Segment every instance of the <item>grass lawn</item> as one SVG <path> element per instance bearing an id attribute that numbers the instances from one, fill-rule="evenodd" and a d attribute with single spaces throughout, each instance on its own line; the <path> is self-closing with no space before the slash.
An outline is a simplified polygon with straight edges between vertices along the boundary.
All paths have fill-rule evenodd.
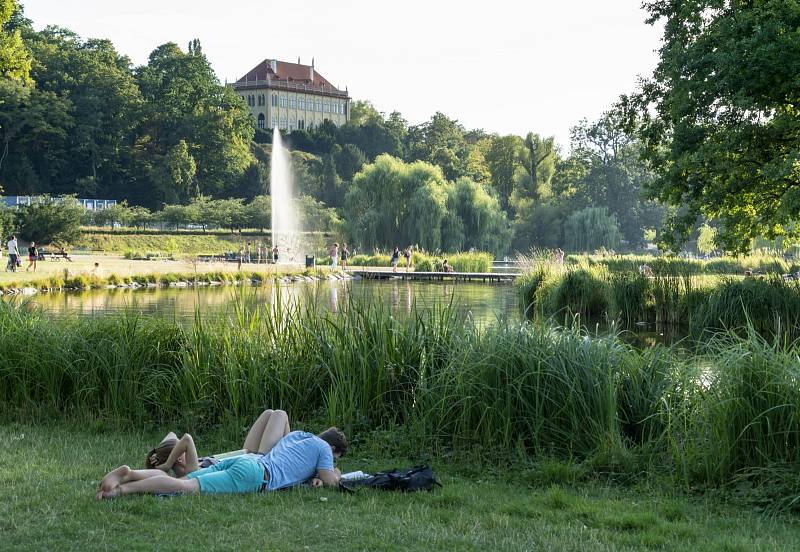
<path id="1" fill-rule="evenodd" d="M 237 272 L 237 262 L 197 262 L 195 266 L 189 259 L 163 260 L 128 260 L 121 256 L 109 255 L 72 255 L 73 262 L 61 261 L 39 261 L 36 272 L 25 272 L 29 261 L 23 260 L 22 267 L 15 272 L 0 271 L 0 286 L 14 283 L 23 284 L 46 280 L 51 276 L 63 277 L 66 269 L 70 276 L 82 274 L 94 274 L 102 278 L 115 274 L 121 277 L 137 275 L 176 273 L 186 274 L 212 272 Z M 268 273 L 277 270 L 281 273 L 301 272 L 304 268 L 298 265 L 242 264 L 242 270 Z M 95 261 L 99 264 L 98 270 L 93 273 Z M 2 262 L 4 268 L 7 259 L 4 254 Z"/>
<path id="2" fill-rule="evenodd" d="M 0 426 L 0 549 L 5 550 L 334 550 L 657 550 L 797 550 L 800 526 L 795 518 L 771 518 L 708 499 L 689 499 L 643 488 L 622 488 L 595 483 L 562 485 L 520 472 L 480 477 L 464 466 L 433 464 L 445 486 L 432 493 L 406 494 L 362 491 L 355 495 L 309 489 L 248 496 L 132 497 L 106 502 L 94 501 L 94 490 L 104 472 L 124 462 L 137 467 L 146 451 L 161 435 L 127 430 L 116 433 L 100 425 L 69 426 L 62 424 L 47 426 L 7 423 Z M 194 435 L 202 453 L 240 447 L 245 427 L 237 430 Z M 410 465 L 414 461 L 378 458 L 357 449 L 340 464 L 345 471 Z"/>

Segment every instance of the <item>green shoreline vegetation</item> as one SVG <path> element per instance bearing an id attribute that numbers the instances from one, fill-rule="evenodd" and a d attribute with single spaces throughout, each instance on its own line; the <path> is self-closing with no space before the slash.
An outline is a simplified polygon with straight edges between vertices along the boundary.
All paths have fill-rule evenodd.
<path id="1" fill-rule="evenodd" d="M 798 468 L 800 385 L 795 373 L 799 344 L 769 343 L 751 331 L 744 338 L 731 333 L 717 334 L 704 345 L 702 355 L 688 359 L 667 347 L 638 350 L 613 337 L 592 339 L 579 332 L 525 322 L 478 328 L 446 306 L 416 310 L 406 317 L 393 318 L 382 304 L 352 302 L 339 314 L 321 313 L 308 306 L 254 306 L 243 292 L 227 318 L 197 321 L 193 327 L 130 312 L 122 316 L 52 319 L 39 310 L 0 304 L 0 405 L 9 419 L 100 418 L 133 423 L 208 427 L 246 418 L 267 405 L 287 409 L 295 419 L 339 424 L 363 443 L 386 431 L 394 435 L 394 444 L 381 443 L 381 450 L 434 458 L 468 458 L 477 463 L 518 463 L 547 457 L 574 464 L 580 473 L 628 478 L 653 477 L 683 492 L 700 488 L 726 489 L 739 484 L 753 491 L 749 498 L 776 511 L 797 509 L 800 489 L 792 475 Z"/>
<path id="2" fill-rule="evenodd" d="M 522 306 L 528 315 L 563 319 L 578 315 L 584 323 L 600 320 L 621 322 L 625 328 L 639 323 L 684 326 L 695 339 L 704 339 L 709 332 L 748 328 L 765 337 L 778 336 L 791 342 L 800 338 L 800 281 L 785 280 L 778 274 L 747 278 L 691 272 L 681 273 L 682 265 L 666 265 L 678 271 L 654 272 L 654 276 L 646 277 L 633 270 L 613 273 L 604 263 L 584 263 L 580 265 L 559 266 L 552 263 L 539 263 L 529 268 L 517 281 Z"/>

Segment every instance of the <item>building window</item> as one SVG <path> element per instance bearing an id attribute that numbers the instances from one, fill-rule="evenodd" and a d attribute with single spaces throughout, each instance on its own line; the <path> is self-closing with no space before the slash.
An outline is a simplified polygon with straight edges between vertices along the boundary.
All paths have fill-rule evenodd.
<path id="1" fill-rule="evenodd" d="M 312 112 L 314 111 L 314 101 L 313 99 L 309 99 L 307 103 L 307 109 Z"/>
<path id="2" fill-rule="evenodd" d="M 296 109 L 297 107 L 297 99 L 294 97 L 293 96 L 290 100 L 290 107 Z"/>
<path id="3" fill-rule="evenodd" d="M 287 120 L 285 116 L 281 116 L 280 119 L 280 127 L 281 129 L 285 129 L 287 126 Z"/>
<path id="4" fill-rule="evenodd" d="M 263 113 L 262 113 L 258 115 L 257 125 L 258 124 L 258 129 L 264 129 L 265 127 L 265 117 Z"/>
<path id="5" fill-rule="evenodd" d="M 304 98 L 300 98 L 298 101 L 298 107 L 300 110 L 304 110 L 305 108 L 305 100 Z"/>
<path id="6" fill-rule="evenodd" d="M 292 131 L 294 131 L 296 127 L 296 122 L 295 117 L 292 117 L 289 122 L 289 129 Z"/>
<path id="7" fill-rule="evenodd" d="M 316 103 L 316 109 L 318 112 L 322 112 L 322 102 L 321 100 L 317 100 Z"/>
<path id="8" fill-rule="evenodd" d="M 271 123 L 271 128 L 275 128 L 277 125 L 277 118 L 276 116 L 272 116 Z"/>
<path id="9" fill-rule="evenodd" d="M 276 94 L 272 94 L 272 106 L 277 106 L 277 96 Z"/>

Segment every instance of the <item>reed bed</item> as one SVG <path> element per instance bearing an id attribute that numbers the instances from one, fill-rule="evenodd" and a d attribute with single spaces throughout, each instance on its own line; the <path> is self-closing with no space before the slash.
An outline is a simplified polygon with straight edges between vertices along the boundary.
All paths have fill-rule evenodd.
<path id="1" fill-rule="evenodd" d="M 650 266 L 656 275 L 683 274 L 690 274 L 743 275 L 746 270 L 764 274 L 783 274 L 798 268 L 779 256 L 764 254 L 755 254 L 737 257 L 718 257 L 707 259 L 689 259 L 665 255 L 659 256 L 627 254 L 623 255 L 568 255 L 564 262 L 569 266 L 605 267 L 609 272 L 636 272 L 639 266 L 643 264 Z"/>
<path id="2" fill-rule="evenodd" d="M 733 328 L 741 333 L 750 325 L 761 336 L 792 341 L 800 338 L 800 282 L 784 279 L 778 276 L 743 278 L 675 272 L 646 277 L 637 271 L 613 272 L 601 265 L 567 266 L 538 262 L 528 266 L 524 275 L 517 280 L 522 306 L 528 314 L 561 319 L 578 315 L 586 322 L 598 320 L 621 322 L 625 328 L 640 323 L 655 324 L 659 326 L 682 326 L 699 339 L 705 334 Z"/>
<path id="3" fill-rule="evenodd" d="M 315 311 L 311 305 L 287 305 L 280 297 L 270 306 L 258 305 L 242 291 L 228 316 L 206 321 L 199 312 L 192 326 L 131 312 L 113 316 L 55 319 L 30 306 L 0 305 L 0 413 L 16 419 L 37 415 L 113 418 L 138 423 L 216 424 L 251 416 L 266 407 L 285 408 L 296 419 L 339 424 L 356 437 L 382 431 L 399 431 L 406 450 L 433 453 L 464 451 L 488 457 L 563 458 L 603 471 L 636 474 L 647 469 L 687 486 L 724 485 L 756 473 L 760 481 L 768 481 L 775 465 L 783 482 L 788 468 L 796 469 L 800 442 L 800 345 L 763 339 L 751 326 L 744 337 L 732 332 L 715 335 L 699 356 L 691 358 L 665 347 L 637 350 L 615 337 L 592 338 L 575 329 L 561 329 L 527 322 L 478 327 L 447 304 L 413 310 L 409 316 L 395 317 L 379 302 L 351 302 L 338 313 Z M 783 494 L 784 505 L 798 504 L 800 498 Z"/>

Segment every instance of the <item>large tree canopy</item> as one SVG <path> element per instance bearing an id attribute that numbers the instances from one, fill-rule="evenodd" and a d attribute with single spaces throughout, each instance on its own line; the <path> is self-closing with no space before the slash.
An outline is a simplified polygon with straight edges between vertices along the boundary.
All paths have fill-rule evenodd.
<path id="1" fill-rule="evenodd" d="M 659 0 L 644 2 L 652 22 L 665 22 L 664 39 L 656 72 L 634 98 L 623 98 L 623 105 L 635 107 L 640 119 L 639 131 L 647 158 L 659 172 L 652 190 L 654 196 L 681 208 L 674 221 L 673 246 L 682 243 L 701 215 L 721 222 L 718 238 L 727 249 L 747 250 L 752 236 L 800 235 L 800 225 L 795 224 L 800 214 L 800 3 L 796 0 L 695 0 L 689 1 Z"/>

